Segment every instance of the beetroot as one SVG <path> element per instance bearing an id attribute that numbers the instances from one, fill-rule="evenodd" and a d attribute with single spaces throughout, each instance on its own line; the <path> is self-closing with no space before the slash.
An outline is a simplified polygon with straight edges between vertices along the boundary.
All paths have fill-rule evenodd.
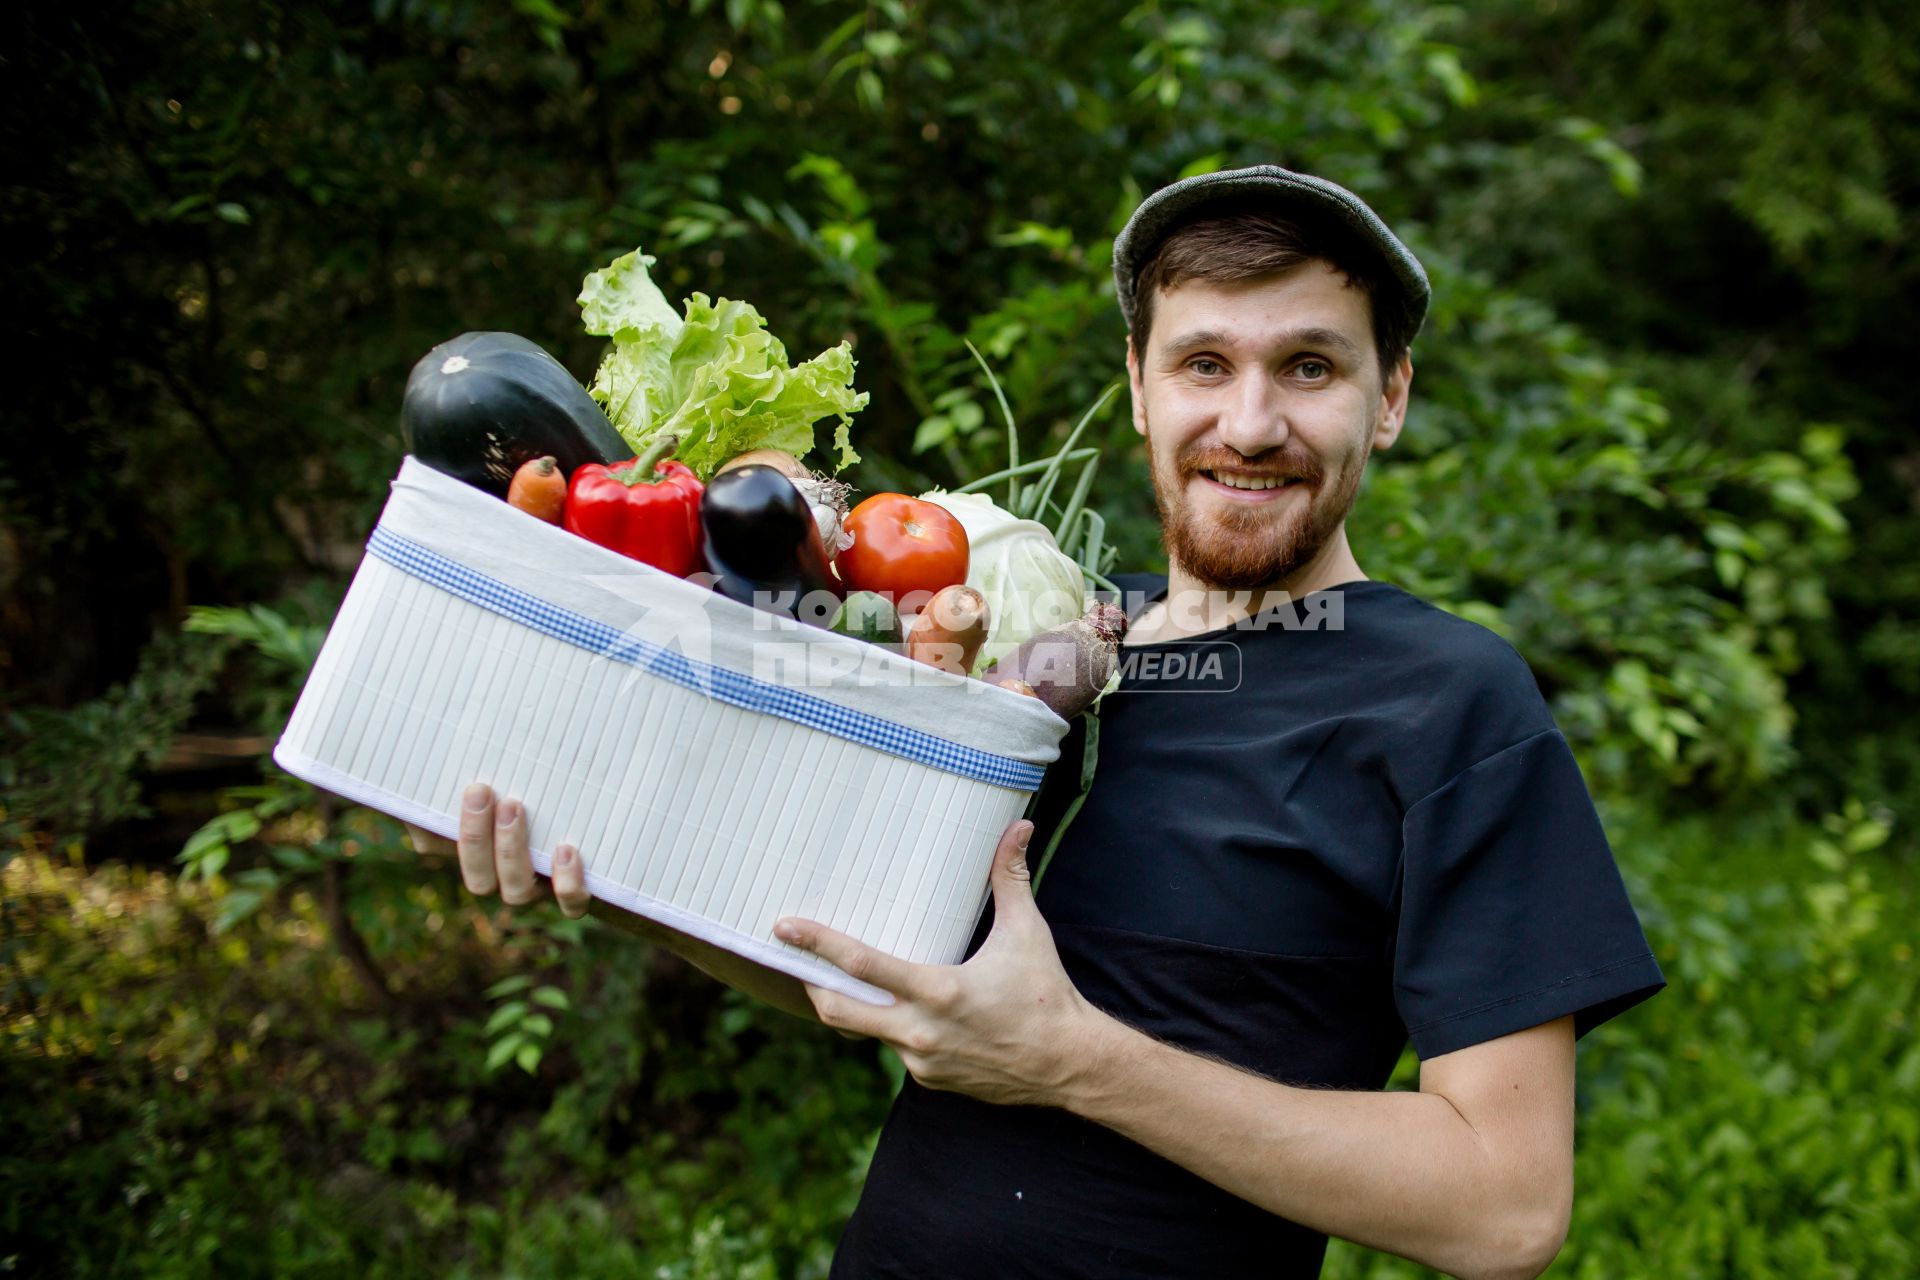
<path id="1" fill-rule="evenodd" d="M 1112 604 L 1099 603 L 1070 623 L 1032 636 L 983 675 L 988 682 L 1003 686 L 1022 684 L 1029 690 L 1063 719 L 1071 719 L 1089 707 L 1107 684 L 1116 666 L 1118 646 L 1128 626 L 1125 614 Z"/>

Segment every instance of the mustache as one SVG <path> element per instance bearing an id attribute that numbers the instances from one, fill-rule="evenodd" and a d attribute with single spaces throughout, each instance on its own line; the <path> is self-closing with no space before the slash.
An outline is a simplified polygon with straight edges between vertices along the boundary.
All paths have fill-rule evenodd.
<path id="1" fill-rule="evenodd" d="M 1296 477 L 1315 485 L 1323 478 L 1322 469 L 1311 456 L 1290 452 L 1282 446 L 1250 457 L 1226 446 L 1202 445 L 1181 452 L 1175 459 L 1175 466 L 1182 479 L 1207 471 L 1227 471 L 1261 477 Z"/>

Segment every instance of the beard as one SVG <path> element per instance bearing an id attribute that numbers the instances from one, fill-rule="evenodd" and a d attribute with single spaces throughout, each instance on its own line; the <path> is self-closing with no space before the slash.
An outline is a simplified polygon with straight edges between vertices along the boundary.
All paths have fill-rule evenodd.
<path id="1" fill-rule="evenodd" d="M 1371 449 L 1371 428 L 1357 463 L 1329 477 L 1319 461 L 1305 452 L 1279 447 L 1250 457 L 1223 446 L 1194 446 L 1167 460 L 1153 453 L 1151 467 L 1155 501 L 1162 525 L 1163 543 L 1170 557 L 1198 582 L 1219 590 L 1250 591 L 1273 587 L 1289 579 L 1316 557 L 1342 524 L 1355 502 Z M 1233 468 L 1258 470 L 1261 474 L 1298 476 L 1302 493 L 1207 514 L 1196 512 L 1188 499 L 1188 483 L 1201 472 Z"/>

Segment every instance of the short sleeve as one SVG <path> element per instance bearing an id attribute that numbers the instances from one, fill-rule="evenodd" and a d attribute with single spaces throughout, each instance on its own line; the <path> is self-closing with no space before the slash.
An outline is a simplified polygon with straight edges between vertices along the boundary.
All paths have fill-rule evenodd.
<path id="1" fill-rule="evenodd" d="M 1419 1057 L 1426 1059 L 1573 1014 L 1577 1036 L 1659 991 L 1665 983 L 1631 903 L 1577 762 L 1562 732 L 1549 727 L 1467 768 L 1405 812 L 1394 964 L 1394 999 Z"/>

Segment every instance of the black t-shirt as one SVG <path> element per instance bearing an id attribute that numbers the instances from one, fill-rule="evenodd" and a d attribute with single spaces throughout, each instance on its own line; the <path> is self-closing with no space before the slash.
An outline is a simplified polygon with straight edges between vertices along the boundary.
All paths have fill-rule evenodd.
<path id="1" fill-rule="evenodd" d="M 1574 1013 L 1579 1034 L 1656 992 L 1664 982 L 1630 903 L 1579 769 L 1523 658 L 1497 634 L 1380 580 L 1364 580 L 1308 595 L 1232 629 L 1185 641 L 1124 648 L 1123 684 L 1102 702 L 1092 789 L 1045 870 L 1038 898 L 1069 976 L 1090 1003 L 1158 1038 L 1297 1086 L 1381 1089 L 1408 1039 L 1423 1060 Z M 1168 1277 L 1317 1277 L 1326 1237 L 1257 1208 L 1110 1130 L 1056 1109 L 998 1106 L 908 1082 L 895 1102 L 831 1271 L 835 1280 Z M 1077 725 L 1041 792 L 1030 856 L 1037 860 L 1079 783 L 1084 734 Z M 1128 577 L 1122 588 L 1164 591 L 1165 578 Z"/>

